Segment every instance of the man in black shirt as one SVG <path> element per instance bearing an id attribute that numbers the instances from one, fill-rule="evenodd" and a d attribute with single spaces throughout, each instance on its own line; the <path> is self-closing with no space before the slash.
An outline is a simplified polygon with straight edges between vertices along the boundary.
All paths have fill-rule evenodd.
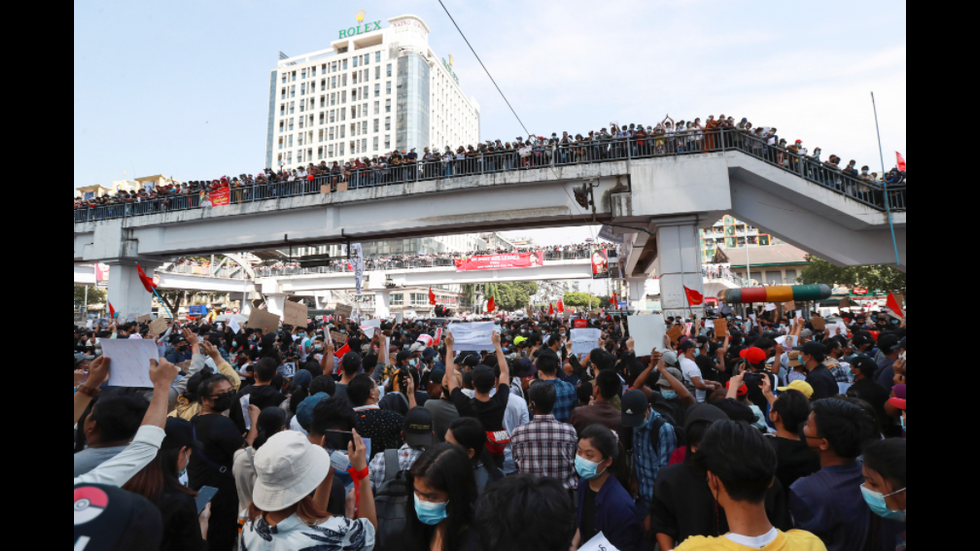
<path id="1" fill-rule="evenodd" d="M 793 350 L 802 352 L 800 359 L 809 373 L 805 381 L 814 389 L 812 401 L 834 397 L 840 394 L 838 383 L 830 371 L 823 363 L 826 359 L 828 350 L 822 343 L 811 342 Z"/>
<path id="2" fill-rule="evenodd" d="M 461 417 L 471 417 L 480 420 L 486 432 L 498 432 L 504 430 L 503 421 L 510 393 L 509 381 L 511 380 L 507 361 L 500 344 L 500 334 L 495 332 L 492 337 L 497 356 L 501 382 L 494 397 L 490 396 L 495 380 L 493 370 L 485 366 L 478 366 L 474 371 L 474 385 L 476 393 L 474 398 L 467 397 L 458 386 L 455 376 L 456 367 L 453 348 L 454 340 L 451 332 L 446 339 L 450 395 Z"/>
<path id="3" fill-rule="evenodd" d="M 855 382 L 847 392 L 847 396 L 859 398 L 872 406 L 876 413 L 879 424 L 883 427 L 887 427 L 889 420 L 883 407 L 890 397 L 890 391 L 878 383 L 873 379 L 878 366 L 869 356 L 861 355 L 856 357 L 851 365 L 851 372 L 854 376 Z"/>
<path id="4" fill-rule="evenodd" d="M 241 433 L 247 432 L 241 400 L 246 396 L 250 396 L 249 405 L 253 405 L 261 410 L 270 407 L 279 407 L 287 398 L 270 384 L 277 374 L 277 362 L 271 358 L 264 358 L 252 366 L 256 383 L 242 388 L 236 396 L 230 411 L 230 417 L 235 423 Z"/>

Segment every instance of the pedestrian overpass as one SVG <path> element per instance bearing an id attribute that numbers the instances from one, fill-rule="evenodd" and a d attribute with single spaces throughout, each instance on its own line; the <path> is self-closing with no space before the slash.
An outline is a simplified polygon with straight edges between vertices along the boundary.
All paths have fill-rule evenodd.
<path id="1" fill-rule="evenodd" d="M 887 188 L 852 178 L 822 164 L 756 143 L 749 136 L 729 130 L 706 141 L 704 151 L 689 152 L 654 149 L 654 140 L 615 142 L 594 155 L 587 145 L 585 157 L 556 155 L 549 164 L 521 169 L 485 162 L 445 177 L 422 166 L 394 182 L 351 183 L 353 190 L 320 195 L 319 185 L 286 185 L 276 190 L 237 196 L 229 206 L 111 215 L 75 219 L 74 229 L 74 261 L 110 263 L 110 299 L 124 314 L 148 311 L 148 298 L 134 275 L 136 262 L 152 269 L 176 257 L 296 246 L 336 244 L 437 235 L 599 224 L 607 224 L 624 239 L 621 261 L 625 278 L 640 281 L 653 272 L 660 278 L 665 312 L 687 310 L 684 287 L 703 290 L 699 232 L 729 213 L 801 249 L 843 266 L 884 264 L 906 269 L 905 187 Z"/>

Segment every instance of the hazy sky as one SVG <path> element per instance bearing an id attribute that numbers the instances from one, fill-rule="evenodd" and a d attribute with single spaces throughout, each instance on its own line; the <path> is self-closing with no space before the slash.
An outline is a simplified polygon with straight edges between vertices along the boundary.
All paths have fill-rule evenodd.
<path id="1" fill-rule="evenodd" d="M 736 2 L 725 0 L 567 0 L 555 2 L 443 0 L 531 132 L 541 134 L 595 131 L 613 121 L 653 125 L 669 114 L 677 120 L 724 114 L 779 128 L 782 137 L 876 167 L 880 167 L 870 92 L 877 92 L 887 166 L 893 166 L 896 149 L 906 154 L 906 6 L 904 1 Z M 482 139 L 510 139 L 525 134 L 436 0 L 343 2 L 306 0 L 217 0 L 156 3 L 128 0 L 75 0 L 74 11 L 74 187 L 161 173 L 183 181 L 255 172 L 264 167 L 270 69 L 275 67 L 280 50 L 292 56 L 327 48 L 340 29 L 355 25 L 354 12 L 363 7 L 370 22 L 408 13 L 422 17 L 431 28 L 430 45 L 443 58 L 452 53 L 462 88 L 482 106 Z"/>

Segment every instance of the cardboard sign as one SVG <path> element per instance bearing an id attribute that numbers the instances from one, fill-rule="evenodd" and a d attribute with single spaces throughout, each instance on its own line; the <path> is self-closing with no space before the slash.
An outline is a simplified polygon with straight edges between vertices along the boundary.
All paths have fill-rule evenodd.
<path id="1" fill-rule="evenodd" d="M 308 318 L 308 308 L 306 304 L 286 300 L 284 303 L 284 317 L 283 324 L 294 327 L 306 327 Z"/>
<path id="2" fill-rule="evenodd" d="M 332 192 L 331 185 L 329 184 L 323 184 L 325 185 L 321 185 L 320 192 L 320 194 L 329 194 Z"/>
<path id="3" fill-rule="evenodd" d="M 727 319 L 719 319 L 713 320 L 716 338 L 725 338 L 728 334 L 728 328 Z"/>
<path id="4" fill-rule="evenodd" d="M 159 317 L 155 320 L 154 320 L 149 324 L 148 329 L 149 334 L 156 336 L 161 335 L 167 331 L 168 325 L 167 323 L 170 319 L 163 317 Z"/>
<path id="5" fill-rule="evenodd" d="M 348 191 L 348 182 L 344 181 L 345 182 L 338 182 L 337 185 L 337 192 L 341 192 Z"/>
<path id="6" fill-rule="evenodd" d="M 840 299 L 840 304 L 839 302 L 838 308 L 848 308 L 852 307 L 851 301 L 850 301 L 849 297 L 844 297 Z"/>
<path id="7" fill-rule="evenodd" d="M 810 319 L 812 325 L 816 331 L 824 331 L 826 327 L 826 320 L 821 317 L 814 317 Z"/>
<path id="8" fill-rule="evenodd" d="M 343 305 L 337 304 L 335 311 L 335 315 L 341 316 L 345 319 L 350 319 L 351 315 L 353 311 L 352 307 L 348 305 Z"/>
<path id="9" fill-rule="evenodd" d="M 784 312 L 788 312 L 796 310 L 796 306 L 795 301 L 791 301 L 783 303 L 783 310 Z"/>
<path id="10" fill-rule="evenodd" d="M 151 340 L 138 340 L 102 339 L 103 354 L 112 362 L 107 385 L 111 387 L 138 388 L 153 388 L 153 384 L 149 377 L 150 361 L 158 359 L 159 353 L 155 343 Z"/>
<path id="11" fill-rule="evenodd" d="M 665 321 L 662 315 L 648 315 L 646 316 L 629 316 L 630 334 L 634 342 L 634 349 L 638 357 L 642 357 L 647 355 L 655 348 L 661 351 L 665 350 L 664 338 L 667 333 Z"/>
<path id="12" fill-rule="evenodd" d="M 148 315 L 140 316 L 138 319 L 137 317 L 137 321 L 140 325 L 144 325 L 149 323 L 152 319 L 151 315 L 147 314 Z"/>
<path id="13" fill-rule="evenodd" d="M 280 317 L 266 311 L 258 310 L 253 310 L 249 318 L 248 325 L 249 328 L 258 331 L 262 334 L 274 334 L 278 331 L 279 325 Z"/>
<path id="14" fill-rule="evenodd" d="M 348 337 L 346 334 L 338 333 L 340 332 L 330 331 L 330 337 L 334 344 L 341 345 L 346 344 Z"/>
<path id="15" fill-rule="evenodd" d="M 666 332 L 667 336 L 670 337 L 672 343 L 676 343 L 683 334 L 684 336 L 684 328 L 680 326 L 674 326 Z M 632 320 L 630 320 L 631 325 L 632 327 Z"/>

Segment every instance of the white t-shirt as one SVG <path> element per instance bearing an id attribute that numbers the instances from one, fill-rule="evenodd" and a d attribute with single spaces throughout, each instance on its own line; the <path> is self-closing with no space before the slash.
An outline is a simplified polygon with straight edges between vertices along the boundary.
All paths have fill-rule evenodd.
<path id="1" fill-rule="evenodd" d="M 695 362 L 683 356 L 680 360 L 680 368 L 684 376 L 686 382 L 693 385 L 693 379 L 698 378 L 703 380 L 703 376 L 699 368 Z M 704 403 L 706 399 L 706 391 L 700 390 L 696 390 L 696 398 L 699 403 Z"/>

